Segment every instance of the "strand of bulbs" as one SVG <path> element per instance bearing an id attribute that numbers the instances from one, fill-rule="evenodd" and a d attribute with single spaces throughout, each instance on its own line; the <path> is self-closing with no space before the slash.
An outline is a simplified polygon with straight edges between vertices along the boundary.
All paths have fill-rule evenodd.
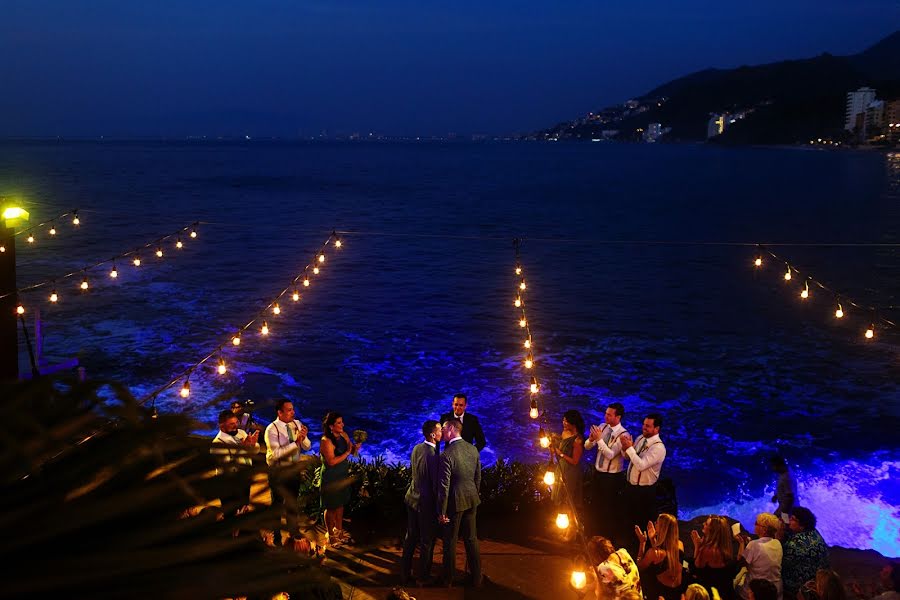
<path id="1" fill-rule="evenodd" d="M 82 224 L 76 208 L 70 211 L 60 214 L 52 219 L 22 230 L 14 234 L 15 237 L 24 235 L 28 245 L 34 245 L 37 239 L 35 233 L 44 227 L 48 227 L 47 234 L 50 238 L 55 238 L 58 233 L 56 223 L 68 220 L 74 228 L 78 228 Z M 6 246 L 0 242 L 0 255 L 5 254 L 7 250 Z M 66 218 L 71 216 L 71 220 Z"/>

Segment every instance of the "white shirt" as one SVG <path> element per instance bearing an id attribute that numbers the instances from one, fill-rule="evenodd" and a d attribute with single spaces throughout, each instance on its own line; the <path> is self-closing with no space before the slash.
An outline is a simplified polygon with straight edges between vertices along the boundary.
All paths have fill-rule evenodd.
<path id="1" fill-rule="evenodd" d="M 436 444 L 432 442 L 426 441 L 423 442 L 425 443 L 431 447 L 434 448 L 436 447 Z"/>
<path id="2" fill-rule="evenodd" d="M 267 446 L 266 457 L 267 465 L 272 466 L 277 464 L 284 465 L 299 460 L 300 449 L 304 451 L 311 449 L 311 443 L 308 437 L 304 437 L 299 444 L 295 441 L 291 441 L 291 436 L 288 431 L 289 424 L 277 419 L 265 429 L 265 438 Z M 299 420 L 293 420 L 298 435 L 302 424 Z"/>
<path id="3" fill-rule="evenodd" d="M 450 440 L 449 440 L 448 445 L 449 447 L 449 445 L 462 439 L 461 437 L 457 437 Z"/>
<path id="4" fill-rule="evenodd" d="M 589 438 L 586 442 L 584 446 L 586 450 L 590 450 L 597 444 L 598 450 L 595 462 L 595 468 L 598 472 L 611 473 L 619 473 L 623 470 L 624 464 L 624 458 L 622 453 L 620 436 L 627 432 L 620 422 L 615 426 L 610 426 L 607 424 L 602 424 L 600 439 L 595 442 Z"/>
<path id="5" fill-rule="evenodd" d="M 660 475 L 661 467 L 666 455 L 666 448 L 657 434 L 645 440 L 643 436 L 639 436 L 633 445 L 625 453 L 631 462 L 627 471 L 628 483 L 632 485 L 645 486 L 655 485 Z"/>
<path id="6" fill-rule="evenodd" d="M 247 438 L 247 434 L 243 429 L 238 429 L 237 434 L 233 436 L 223 431 L 219 431 L 213 441 L 214 447 L 210 449 L 210 453 L 221 458 L 224 463 L 233 462 L 243 465 L 252 465 L 252 460 L 251 455 L 260 452 L 260 446 L 257 442 L 254 447 L 243 446 L 243 441 Z"/>
<path id="7" fill-rule="evenodd" d="M 782 595 L 782 589 L 781 570 L 783 554 L 783 549 L 779 540 L 768 537 L 763 537 L 748 543 L 744 551 L 743 556 L 747 563 L 747 582 L 758 578 L 770 581 L 777 587 L 779 599 Z"/>

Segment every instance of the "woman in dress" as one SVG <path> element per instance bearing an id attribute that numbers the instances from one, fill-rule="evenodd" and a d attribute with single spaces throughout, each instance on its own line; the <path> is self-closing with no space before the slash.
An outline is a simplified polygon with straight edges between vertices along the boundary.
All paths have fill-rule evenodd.
<path id="1" fill-rule="evenodd" d="M 557 504 L 564 504 L 566 500 L 564 488 L 566 488 L 576 509 L 582 507 L 583 487 L 582 482 L 583 474 L 580 462 L 584 449 L 584 419 L 577 410 L 569 410 L 564 413 L 562 424 L 562 432 L 559 445 L 553 450 L 558 458 L 557 473 L 557 480 L 559 484 L 553 487 L 552 498 Z"/>
<path id="2" fill-rule="evenodd" d="M 322 460 L 321 475 L 321 500 L 324 510 L 324 517 L 326 529 L 326 537 L 330 546 L 335 547 L 351 542 L 349 535 L 343 529 L 343 518 L 344 506 L 349 502 L 351 493 L 349 470 L 349 457 L 358 453 L 361 444 L 354 444 L 345 432 L 342 415 L 336 412 L 328 412 L 323 419 L 323 434 L 320 445 L 320 455 Z"/>
<path id="3" fill-rule="evenodd" d="M 712 588 L 716 588 L 722 600 L 732 600 L 734 597 L 733 580 L 737 572 L 732 535 L 727 519 L 717 515 L 711 515 L 706 520 L 703 527 L 703 537 L 695 530 L 691 532 L 694 551 L 694 567 L 693 572 L 698 583 L 705 587 L 708 592 L 712 595 Z"/>
<path id="4" fill-rule="evenodd" d="M 616 551 L 610 539 L 600 536 L 594 536 L 588 543 L 588 548 L 592 564 L 596 565 L 596 571 L 599 576 L 596 587 L 597 600 L 625 600 L 626 595 L 630 592 L 640 590 L 640 577 L 638 569 L 632 558 L 624 547 Z"/>
<path id="5" fill-rule="evenodd" d="M 682 588 L 682 572 L 683 546 L 679 539 L 678 524 L 677 519 L 672 515 L 663 513 L 659 515 L 655 526 L 649 521 L 646 535 L 635 525 L 635 531 L 639 544 L 637 563 L 641 573 L 641 579 L 644 596 L 648 600 L 657 600 L 660 596 L 666 600 L 680 600 Z"/>

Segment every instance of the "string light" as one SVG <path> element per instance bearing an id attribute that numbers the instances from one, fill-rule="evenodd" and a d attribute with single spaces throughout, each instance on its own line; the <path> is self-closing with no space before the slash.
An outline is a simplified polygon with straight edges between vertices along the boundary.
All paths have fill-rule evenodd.
<path id="1" fill-rule="evenodd" d="M 227 371 L 227 367 L 224 358 L 220 358 L 217 368 L 217 371 L 219 375 L 224 375 Z"/>
<path id="2" fill-rule="evenodd" d="M 543 479 L 544 485 L 551 486 L 555 485 L 555 473 L 551 466 L 544 474 Z"/>
<path id="3" fill-rule="evenodd" d="M 4 253 L 6 252 L 6 248 L 5 245 L 0 245 L 0 253 Z"/>
<path id="4" fill-rule="evenodd" d="M 32 244 L 36 241 L 35 240 L 34 236 L 30 234 L 27 238 L 27 242 L 30 244 Z"/>
<path id="5" fill-rule="evenodd" d="M 241 338 L 239 333 L 232 337 L 232 345 L 236 347 L 240 345 L 241 341 Z"/>
<path id="6" fill-rule="evenodd" d="M 303 282 L 303 286 L 305 287 L 309 287 L 310 285 L 310 281 L 308 277 L 309 276 L 305 276 Z"/>
<path id="7" fill-rule="evenodd" d="M 297 289 L 295 288 L 292 293 L 292 299 L 295 303 L 296 302 L 300 300 L 300 295 Z"/>
<path id="8" fill-rule="evenodd" d="M 526 369 L 531 369 L 534 365 L 534 360 L 533 355 L 530 351 L 526 357 L 525 362 L 524 360 L 524 365 Z"/>
<path id="9" fill-rule="evenodd" d="M 763 261 L 761 256 L 757 255 L 754 261 L 755 268 L 756 267 L 761 267 Z"/>
<path id="10" fill-rule="evenodd" d="M 80 289 L 85 291 L 89 289 L 89 284 L 87 276 L 85 275 L 80 285 Z"/>
<path id="11" fill-rule="evenodd" d="M 180 391 L 180 396 L 183 398 L 188 398 L 190 395 L 190 384 L 188 380 L 185 380 L 185 381 Z"/>
<path id="12" fill-rule="evenodd" d="M 549 448 L 550 444 L 550 439 L 545 430 L 541 425 L 539 432 L 539 443 L 542 448 Z"/>
<path id="13" fill-rule="evenodd" d="M 318 257 L 318 262 L 320 263 L 324 263 L 326 259 L 325 255 L 324 253 L 320 253 Z"/>
<path id="14" fill-rule="evenodd" d="M 273 314 L 278 315 L 282 312 L 279 305 L 276 301 L 272 306 L 272 310 Z"/>
<path id="15" fill-rule="evenodd" d="M 515 274 L 517 275 L 521 275 L 522 273 L 522 269 L 521 265 L 517 264 L 515 267 Z"/>
<path id="16" fill-rule="evenodd" d="M 520 318 L 519 323 L 520 328 L 525 328 L 527 324 L 526 318 L 524 316 Z"/>
<path id="17" fill-rule="evenodd" d="M 56 227 L 51 225 L 51 227 L 48 232 L 50 234 L 48 235 L 55 236 L 57 232 Z"/>
<path id="18" fill-rule="evenodd" d="M 570 523 L 568 514 L 563 512 L 559 512 L 556 518 L 556 526 L 560 529 L 564 530 L 569 528 Z"/>
<path id="19" fill-rule="evenodd" d="M 871 324 L 864 334 L 866 339 L 870 339 L 874 338 L 874 324 Z"/>
<path id="20" fill-rule="evenodd" d="M 141 265 L 141 260 L 139 256 L 137 255 L 136 254 L 133 260 L 134 261 L 132 261 L 135 267 L 140 267 Z"/>
<path id="21" fill-rule="evenodd" d="M 52 303 L 57 303 L 58 301 L 58 295 L 56 289 L 52 290 L 50 295 L 48 300 Z"/>
<path id="22" fill-rule="evenodd" d="M 196 239 L 198 234 L 197 235 L 196 227 L 192 227 L 192 228 L 189 235 L 192 239 Z"/>
<path id="23" fill-rule="evenodd" d="M 579 556 L 575 561 L 572 572 L 570 576 L 570 585 L 577 591 L 583 590 L 586 586 L 587 582 L 585 567 L 585 561 L 583 557 Z"/>
<path id="24" fill-rule="evenodd" d="M 530 336 L 524 340 L 524 344 L 523 344 L 526 349 L 530 349 L 532 346 L 532 339 Z"/>
<path id="25" fill-rule="evenodd" d="M 266 337 L 269 333 L 269 328 L 266 321 L 264 321 L 261 328 L 261 334 Z"/>
<path id="26" fill-rule="evenodd" d="M 520 308 L 522 304 L 521 297 L 518 295 L 517 295 L 514 301 L 514 305 L 516 308 Z"/>
<path id="27" fill-rule="evenodd" d="M 536 420 L 539 416 L 539 411 L 536 398 L 532 398 L 531 400 L 529 413 L 529 417 Z"/>
<path id="28" fill-rule="evenodd" d="M 175 245 L 177 249 L 181 249 L 183 248 L 183 244 L 180 238 L 178 238 Z"/>
<path id="29" fill-rule="evenodd" d="M 156 255 L 158 258 L 162 258 L 163 256 L 163 251 L 161 247 L 157 247 L 156 251 Z"/>
<path id="30" fill-rule="evenodd" d="M 319 274 L 320 270 L 317 264 L 313 268 L 313 273 L 317 275 Z"/>
<path id="31" fill-rule="evenodd" d="M 113 264 L 112 269 L 109 273 L 110 277 L 114 279 L 118 277 L 118 272 L 116 268 L 115 264 Z"/>
<path id="32" fill-rule="evenodd" d="M 790 265 L 787 265 L 787 269 L 784 275 L 784 280 L 787 281 L 791 280 L 792 278 L 791 268 Z"/>
<path id="33" fill-rule="evenodd" d="M 520 282 L 519 287 L 520 290 L 525 291 L 527 288 L 526 282 L 523 278 Z"/>
<path id="34" fill-rule="evenodd" d="M 840 319 L 844 317 L 844 312 L 840 303 L 841 302 L 837 302 L 837 307 L 835 311 L 835 317 L 839 319 Z"/>
<path id="35" fill-rule="evenodd" d="M 72 222 L 74 226 L 79 226 L 81 221 L 77 213 L 77 210 L 73 210 L 73 217 Z"/>
<path id="36" fill-rule="evenodd" d="M 341 248 L 342 246 L 342 242 L 340 239 L 336 239 L 334 243 L 335 247 L 337 248 Z"/>
<path id="37" fill-rule="evenodd" d="M 539 389 L 539 385 L 535 377 L 533 375 L 531 378 L 530 386 L 530 390 L 531 394 L 537 394 Z"/>
<path id="38" fill-rule="evenodd" d="M 808 299 L 810 294 L 809 293 L 809 288 L 808 281 L 803 285 L 805 285 L 804 289 L 801 291 L 800 295 L 803 300 Z"/>
<path id="39" fill-rule="evenodd" d="M 19 303 L 16 308 L 16 312 L 18 315 L 22 315 L 25 313 L 25 309 L 23 305 Z"/>

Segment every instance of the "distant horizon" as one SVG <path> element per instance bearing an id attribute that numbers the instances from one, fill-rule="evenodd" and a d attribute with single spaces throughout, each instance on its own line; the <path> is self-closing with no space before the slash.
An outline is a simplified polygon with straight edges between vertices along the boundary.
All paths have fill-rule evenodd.
<path id="1" fill-rule="evenodd" d="M 60 0 L 25 3 L 5 7 L 0 29 L 0 54 L 13 59 L 0 62 L 0 139 L 120 139 L 255 138 L 312 139 L 326 132 L 328 138 L 370 134 L 392 138 L 471 136 L 505 137 L 529 133 L 641 95 L 668 81 L 709 68 L 726 69 L 830 54 L 844 56 L 859 53 L 897 30 L 900 6 L 891 0 L 800 2 L 788 6 L 768 0 L 749 6 L 709 6 L 699 0 L 686 0 L 675 7 L 661 0 L 649 0 L 641 6 L 604 6 L 582 1 L 550 6 L 536 2 L 514 3 L 502 0 L 487 7 L 468 1 L 453 10 L 396 0 L 375 5 L 353 0 L 339 6 L 316 0 L 297 6 L 267 0 L 251 7 L 237 1 L 187 0 L 175 6 L 131 6 L 100 0 L 85 9 Z"/>

